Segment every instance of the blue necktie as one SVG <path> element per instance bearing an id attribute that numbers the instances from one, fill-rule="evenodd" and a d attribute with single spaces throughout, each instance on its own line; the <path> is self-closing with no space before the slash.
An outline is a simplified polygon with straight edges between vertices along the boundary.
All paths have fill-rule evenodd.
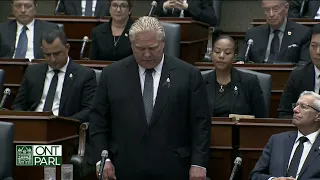
<path id="1" fill-rule="evenodd" d="M 154 69 L 146 69 L 145 72 L 145 80 L 144 84 L 143 97 L 145 112 L 146 117 L 148 125 L 149 123 L 150 125 L 151 115 L 152 117 L 153 105 L 153 78 L 152 74 L 154 71 Z"/>
<path id="2" fill-rule="evenodd" d="M 92 16 L 93 15 L 92 12 L 93 14 L 92 9 L 92 1 L 94 0 L 86 0 L 85 12 L 85 16 Z"/>
<path id="3" fill-rule="evenodd" d="M 15 54 L 14 58 L 17 59 L 21 59 L 25 58 L 27 50 L 28 42 L 28 40 L 26 32 L 28 29 L 25 25 L 22 29 L 22 30 L 19 37 L 18 43 L 17 45 Z"/>

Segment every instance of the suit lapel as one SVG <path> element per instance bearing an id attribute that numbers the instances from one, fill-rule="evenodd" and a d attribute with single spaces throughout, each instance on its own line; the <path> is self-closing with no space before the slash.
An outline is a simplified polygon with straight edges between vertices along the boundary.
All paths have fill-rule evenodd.
<path id="1" fill-rule="evenodd" d="M 82 16 L 82 12 L 81 1 L 73 1 L 74 3 L 74 7 L 78 16 Z"/>
<path id="2" fill-rule="evenodd" d="M 283 175 L 286 175 L 287 173 L 288 166 L 289 160 L 293 146 L 295 142 L 297 136 L 297 132 L 293 132 L 288 134 L 287 139 L 286 137 L 283 141 L 284 150 L 283 153 Z"/>
<path id="3" fill-rule="evenodd" d="M 17 25 L 16 21 L 12 21 L 9 23 L 8 30 L 8 37 L 7 37 L 9 41 L 8 41 L 10 48 L 11 51 L 9 55 L 11 59 L 12 55 L 13 56 L 15 49 L 16 37 L 17 29 Z"/>
<path id="4" fill-rule="evenodd" d="M 73 83 L 76 76 L 77 75 L 75 70 L 76 70 L 75 62 L 72 61 L 74 60 L 69 59 L 69 62 L 65 75 L 62 89 L 60 102 L 59 109 L 59 114 L 61 113 L 67 99 L 70 95 L 70 91 L 72 88 Z"/>
<path id="5" fill-rule="evenodd" d="M 214 108 L 215 96 L 215 89 L 216 81 L 215 83 L 216 79 L 216 73 L 214 69 L 208 76 L 207 80 L 206 84 L 207 82 L 206 88 L 208 95 L 211 109 L 213 116 L 214 114 L 214 110 L 213 106 Z"/>
<path id="6" fill-rule="evenodd" d="M 165 106 L 167 102 L 170 89 L 172 85 L 172 78 L 174 79 L 171 74 L 171 72 L 175 67 L 172 61 L 167 58 L 169 57 L 165 56 L 164 57 L 163 67 L 162 68 L 160 81 L 158 87 L 157 95 L 154 107 L 153 109 L 153 113 L 151 119 L 150 127 L 152 126 L 159 120 L 161 113 Z"/>
<path id="7" fill-rule="evenodd" d="M 38 72 L 36 73 L 40 75 L 36 77 L 40 78 L 37 81 L 39 84 L 33 87 L 35 88 L 33 94 L 36 94 L 37 97 L 36 98 L 37 103 L 38 101 L 37 105 L 40 102 L 43 92 L 44 85 L 46 76 L 48 69 L 48 65 L 45 61 L 45 63 L 41 64 L 41 66 L 38 71 Z"/>
<path id="8" fill-rule="evenodd" d="M 36 56 L 37 58 L 39 53 L 40 53 L 41 49 L 40 50 L 41 44 L 41 33 L 39 32 L 42 32 L 41 28 L 42 28 L 40 24 L 38 23 L 41 23 L 37 20 L 35 20 L 34 25 L 34 42 L 33 40 L 34 44 L 33 42 L 34 46 L 33 48 L 34 50 L 34 57 L 36 60 Z"/>
<path id="9" fill-rule="evenodd" d="M 315 81 L 315 71 L 313 63 L 309 63 L 310 64 L 304 66 L 308 66 L 307 68 L 307 72 L 305 74 L 305 78 L 303 79 L 308 79 L 308 81 L 302 81 L 302 82 L 304 85 L 299 88 L 305 87 L 307 89 L 301 89 L 301 92 L 305 90 L 314 91 Z M 318 93 L 317 91 L 316 93 Z"/>
<path id="10" fill-rule="evenodd" d="M 287 24 L 284 32 L 283 37 L 281 44 L 280 52 L 279 53 L 279 57 L 284 57 L 289 45 L 293 42 L 290 41 L 293 39 L 291 36 L 293 32 L 294 28 L 291 25 L 292 22 L 289 20 L 287 20 Z M 280 58 L 279 61 L 283 60 L 284 59 Z"/>
<path id="11" fill-rule="evenodd" d="M 239 75 L 236 69 L 234 68 L 232 68 L 231 73 L 231 90 L 234 91 L 231 96 L 231 101 L 230 112 L 232 113 L 238 97 L 239 91 L 240 88 L 241 90 L 241 85 Z"/>
<path id="12" fill-rule="evenodd" d="M 96 17 L 99 17 L 99 13 L 103 2 L 100 0 L 98 0 L 96 3 L 95 12 L 94 13 Z"/>

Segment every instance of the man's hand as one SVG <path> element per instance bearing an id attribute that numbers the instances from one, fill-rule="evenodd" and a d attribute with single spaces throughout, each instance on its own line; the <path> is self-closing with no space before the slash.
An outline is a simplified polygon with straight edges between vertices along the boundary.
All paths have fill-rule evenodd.
<path id="1" fill-rule="evenodd" d="M 295 178 L 291 177 L 280 177 L 276 178 L 271 179 L 273 180 L 297 180 Z"/>
<path id="2" fill-rule="evenodd" d="M 205 180 L 206 178 L 206 169 L 204 168 L 193 166 L 192 165 L 189 171 L 189 180 Z"/>
<path id="3" fill-rule="evenodd" d="M 175 8 L 174 5 L 175 7 L 175 2 L 178 0 L 168 0 L 163 4 L 163 8 L 167 10 L 170 9 Z"/>
<path id="4" fill-rule="evenodd" d="M 175 3 L 174 8 L 182 10 L 186 10 L 188 7 L 188 3 L 182 0 L 179 0 L 175 1 Z"/>
<path id="5" fill-rule="evenodd" d="M 115 168 L 111 162 L 112 161 L 106 161 L 104 166 L 103 175 L 103 179 L 106 180 L 116 180 L 115 172 Z M 97 177 L 99 177 L 100 172 L 97 172 Z"/>

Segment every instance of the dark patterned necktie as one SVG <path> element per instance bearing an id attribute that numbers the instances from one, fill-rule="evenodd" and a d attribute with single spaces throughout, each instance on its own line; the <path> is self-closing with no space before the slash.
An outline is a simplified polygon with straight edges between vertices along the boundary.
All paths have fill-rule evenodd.
<path id="1" fill-rule="evenodd" d="M 270 53 L 268 59 L 268 63 L 273 63 L 278 61 L 279 51 L 280 44 L 279 33 L 281 31 L 277 30 L 274 30 L 273 32 L 274 36 L 271 43 L 270 49 Z"/>
<path id="2" fill-rule="evenodd" d="M 154 95 L 153 88 L 153 78 L 152 74 L 154 71 L 154 69 L 146 69 L 145 72 L 145 80 L 144 84 L 143 97 L 145 112 L 146 117 L 148 125 L 149 123 L 150 125 L 151 115 L 152 117 L 153 105 L 153 99 Z"/>
<path id="3" fill-rule="evenodd" d="M 46 97 L 45 104 L 43 110 L 44 111 L 52 111 L 52 108 L 53 104 L 56 91 L 58 80 L 58 75 L 60 72 L 60 70 L 53 70 L 55 74 L 54 75 L 51 81 L 49 89 Z"/>
<path id="4" fill-rule="evenodd" d="M 295 178 L 297 174 L 297 172 L 301 158 L 303 151 L 304 147 L 303 143 L 308 141 L 308 138 L 303 136 L 304 137 L 300 137 L 299 140 L 300 141 L 298 146 L 295 151 L 292 159 L 290 163 L 290 165 L 288 169 L 287 177 L 289 177 L 291 176 Z"/>

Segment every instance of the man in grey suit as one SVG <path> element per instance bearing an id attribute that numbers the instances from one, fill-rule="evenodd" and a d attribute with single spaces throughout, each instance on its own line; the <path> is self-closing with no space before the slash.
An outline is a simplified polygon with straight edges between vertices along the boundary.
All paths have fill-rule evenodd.
<path id="1" fill-rule="evenodd" d="M 272 136 L 269 140 L 268 144 L 266 145 L 260 158 L 253 170 L 249 175 L 249 179 L 254 180 L 292 180 L 296 179 L 303 180 L 311 180 L 320 179 L 320 139 L 319 135 L 320 129 L 320 96 L 312 91 L 304 91 L 300 96 L 297 103 L 293 104 L 293 108 L 294 114 L 292 123 L 297 127 L 298 131 L 280 133 Z"/>
<path id="2" fill-rule="evenodd" d="M 146 180 L 175 180 L 179 179 L 202 180 L 206 179 L 206 172 L 210 151 L 210 112 L 204 83 L 200 71 L 193 66 L 177 58 L 163 54 L 165 43 L 164 29 L 158 19 L 151 17 L 140 17 L 131 27 L 129 35 L 134 55 L 121 60 L 103 69 L 91 112 L 89 118 L 90 143 L 92 147 L 91 157 L 94 164 L 100 160 L 101 150 L 108 150 L 110 159 L 106 163 L 104 167 L 104 179 L 114 179 L 129 180 L 133 179 Z"/>

